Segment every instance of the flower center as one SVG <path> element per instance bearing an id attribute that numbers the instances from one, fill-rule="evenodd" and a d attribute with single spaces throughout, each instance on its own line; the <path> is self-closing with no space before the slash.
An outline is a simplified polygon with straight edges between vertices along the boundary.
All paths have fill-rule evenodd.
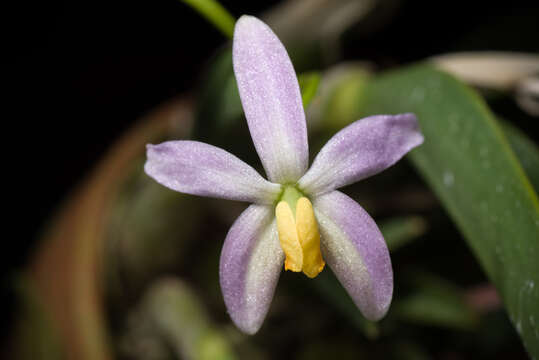
<path id="1" fill-rule="evenodd" d="M 281 246 L 286 256 L 285 263 L 285 270 L 290 270 L 296 272 L 303 271 L 304 274 L 311 278 L 315 277 L 323 270 L 325 263 L 322 257 L 320 249 L 320 236 L 317 223 L 312 205 L 308 198 L 303 195 L 298 189 L 293 186 L 286 186 L 276 207 L 275 211 L 277 222 L 278 233 Z"/>

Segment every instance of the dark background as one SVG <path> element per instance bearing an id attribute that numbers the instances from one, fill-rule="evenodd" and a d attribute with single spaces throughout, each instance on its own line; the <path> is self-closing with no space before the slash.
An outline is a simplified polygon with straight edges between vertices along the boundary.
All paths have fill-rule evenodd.
<path id="1" fill-rule="evenodd" d="M 227 39 L 189 8 L 176 0 L 144 1 L 52 1 L 20 1 L 3 10 L 5 19 L 3 37 L 5 85 L 8 95 L 4 97 L 3 118 L 4 178 L 8 180 L 3 189 L 9 199 L 5 206 L 9 214 L 4 236 L 3 287 L 8 300 L 7 312 L 13 314 L 14 298 L 9 290 L 10 279 L 26 262 L 41 228 L 62 200 L 92 168 L 100 157 L 119 135 L 142 115 L 169 98 L 193 90 L 207 60 Z M 392 21 L 375 34 L 361 39 L 360 45 L 346 48 L 345 57 L 369 59 L 385 67 L 422 59 L 430 55 L 461 50 L 508 50 L 536 52 L 539 41 L 539 2 L 407 1 L 400 4 Z M 235 15 L 259 13 L 278 1 L 221 1 Z M 503 113 L 516 111 L 512 100 L 494 104 Z M 537 129 L 528 120 L 520 123 L 529 133 Z"/>

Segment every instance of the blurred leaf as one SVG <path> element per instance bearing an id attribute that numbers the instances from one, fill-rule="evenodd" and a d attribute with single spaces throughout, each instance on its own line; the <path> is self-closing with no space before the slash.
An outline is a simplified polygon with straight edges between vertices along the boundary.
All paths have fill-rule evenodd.
<path id="1" fill-rule="evenodd" d="M 201 210 L 200 201 L 191 196 L 172 191 L 155 182 L 144 173 L 140 173 L 129 180 L 119 192 L 113 205 L 107 229 L 107 238 L 105 242 L 109 281 L 109 293 L 114 297 L 125 296 L 126 288 L 138 290 L 144 288 L 145 284 L 157 274 L 171 269 L 177 266 L 189 247 L 196 239 L 195 233 L 200 222 Z"/>
<path id="2" fill-rule="evenodd" d="M 213 58 L 209 65 L 197 97 L 196 110 L 195 137 L 199 139 L 208 141 L 216 134 L 222 135 L 222 131 L 233 126 L 241 117 L 243 112 L 235 78 L 233 74 L 232 57 L 232 52 L 230 47 L 226 47 Z"/>
<path id="3" fill-rule="evenodd" d="M 180 0 L 189 5 L 218 29 L 228 38 L 232 38 L 234 30 L 235 19 L 217 0 Z"/>
<path id="4" fill-rule="evenodd" d="M 354 325 L 368 338 L 373 339 L 379 336 L 380 331 L 377 323 L 368 320 L 363 317 L 355 304 L 335 277 L 332 272 L 328 269 L 319 274 L 313 281 L 309 282 L 317 292 L 331 304 L 348 320 Z M 426 229 L 425 219 L 415 216 L 406 217 L 390 219 L 380 223 L 379 226 L 391 251 L 406 244 L 424 233 Z"/>
<path id="5" fill-rule="evenodd" d="M 298 353 L 294 358 L 297 360 L 324 360 L 331 359 L 348 360 L 367 359 L 369 358 L 369 354 L 362 344 L 349 339 L 344 339 L 334 335 L 334 338 L 329 337 L 325 337 L 316 341 L 310 341 L 302 345 Z"/>
<path id="6" fill-rule="evenodd" d="M 169 278 L 158 281 L 148 291 L 143 301 L 144 308 L 151 317 L 159 330 L 182 358 L 189 359 L 214 360 L 229 360 L 236 359 L 236 355 L 232 352 L 232 348 L 224 334 L 212 325 L 201 301 L 187 284 L 176 279 Z"/>
<path id="7" fill-rule="evenodd" d="M 412 293 L 403 299 L 395 301 L 391 310 L 398 317 L 403 320 L 432 326 L 436 326 L 466 330 L 470 330 L 476 327 L 478 323 L 478 316 L 472 308 L 466 303 L 465 299 L 462 295 L 462 290 L 443 279 L 431 274 L 421 274 L 413 273 L 413 281 L 415 284 L 415 288 Z"/>
<path id="8" fill-rule="evenodd" d="M 18 359 L 24 360 L 37 359 L 50 360 L 63 359 L 64 357 L 60 344 L 60 339 L 51 319 L 36 292 L 33 284 L 27 277 L 18 277 L 15 282 L 15 289 L 19 298 L 20 314 L 16 328 L 16 354 L 12 354 Z"/>
<path id="9" fill-rule="evenodd" d="M 425 348 L 424 349 L 418 344 L 408 341 L 399 340 L 394 346 L 392 351 L 393 355 L 392 358 L 402 360 L 427 360 L 431 358 Z"/>
<path id="10" fill-rule="evenodd" d="M 315 72 L 308 72 L 299 75 L 298 80 L 300 88 L 302 95 L 303 107 L 306 109 L 316 94 L 321 78 L 319 73 Z"/>
<path id="11" fill-rule="evenodd" d="M 427 224 L 424 218 L 419 216 L 409 216 L 407 217 L 402 217 L 385 220 L 378 224 L 385 239 L 388 247 L 390 251 L 394 251 L 423 235 L 427 229 Z"/>
<path id="12" fill-rule="evenodd" d="M 380 331 L 378 327 L 377 323 L 368 320 L 363 317 L 356 306 L 343 287 L 337 280 L 333 274 L 328 268 L 311 281 L 308 283 L 314 287 L 312 288 L 316 291 L 349 321 L 355 326 L 368 338 L 373 339 L 379 336 Z"/>
<path id="13" fill-rule="evenodd" d="M 110 342 L 113 318 L 122 316 L 125 305 L 118 311 L 108 311 L 111 304 L 104 298 L 109 296 L 103 286 L 108 258 L 103 257 L 106 253 L 105 244 L 116 196 L 133 174 L 140 174 L 145 144 L 155 142 L 165 138 L 186 138 L 191 134 L 192 114 L 190 102 L 184 98 L 178 98 L 160 106 L 146 116 L 124 135 L 119 140 L 86 178 L 79 188 L 71 195 L 55 215 L 47 229 L 41 236 L 39 248 L 28 267 L 29 275 L 36 284 L 36 290 L 58 333 L 62 345 L 69 358 L 78 359 L 107 359 L 112 358 Z"/>
<path id="14" fill-rule="evenodd" d="M 527 137 L 525 133 L 510 123 L 506 121 L 501 120 L 500 123 L 505 134 L 512 148 L 519 160 L 536 192 L 539 188 L 539 148 L 532 140 Z"/>
<path id="15" fill-rule="evenodd" d="M 524 342 L 525 346 L 532 356 L 539 357 L 538 325 L 539 313 L 539 206 L 537 196 L 495 118 L 476 93 L 449 75 L 422 64 L 382 75 L 369 83 L 361 100 L 364 105 L 363 114 L 414 112 L 418 117 L 426 142 L 411 153 L 409 157 L 439 198 L 463 234 L 505 302 L 510 318 Z"/>
<path id="16" fill-rule="evenodd" d="M 384 23 L 392 14 L 391 6 L 379 6 L 379 0 L 349 0 L 327 1 L 297 0 L 285 0 L 278 3 L 266 11 L 262 17 L 274 31 L 285 46 L 297 69 L 321 67 L 330 63 L 335 63 L 342 55 L 342 51 L 345 47 L 344 41 L 348 40 L 350 33 L 358 35 L 358 26 L 365 20 L 365 25 L 371 21 Z M 368 32 L 368 25 L 362 29 Z M 364 36 L 364 32 L 358 37 Z"/>
<path id="17" fill-rule="evenodd" d="M 333 73 L 329 71 L 325 81 L 329 83 L 320 113 L 315 115 L 316 117 L 321 116 L 321 125 L 332 133 L 339 130 L 358 118 L 356 116 L 363 107 L 364 92 L 368 82 L 371 77 L 371 73 L 362 66 L 353 64 L 339 68 Z"/>
<path id="18" fill-rule="evenodd" d="M 490 51 L 477 51 L 473 52 L 464 52 L 450 53 L 436 56 L 430 59 L 438 69 L 444 70 L 467 83 L 485 88 L 494 89 L 501 91 L 513 91 L 518 82 L 539 72 L 539 56 L 533 54 L 512 52 Z"/>

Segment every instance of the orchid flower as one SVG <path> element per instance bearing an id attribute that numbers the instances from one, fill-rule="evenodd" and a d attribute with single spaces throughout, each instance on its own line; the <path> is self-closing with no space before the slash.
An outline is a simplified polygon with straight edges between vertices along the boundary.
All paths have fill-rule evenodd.
<path id="1" fill-rule="evenodd" d="M 220 259 L 220 282 L 225 304 L 234 323 L 244 332 L 253 334 L 258 331 L 267 313 L 282 269 L 303 273 L 310 278 L 317 276 L 327 263 L 365 317 L 377 321 L 387 312 L 393 294 L 393 273 L 388 249 L 381 233 L 374 221 L 358 203 L 336 189 L 368 177 L 391 166 L 409 151 L 423 142 L 415 116 L 411 114 L 371 116 L 357 121 L 338 132 L 321 150 L 308 170 L 308 146 L 305 116 L 296 74 L 284 46 L 266 24 L 251 16 L 242 16 L 236 23 L 233 41 L 233 66 L 245 115 L 253 142 L 269 180 L 265 180 L 257 171 L 233 155 L 217 147 L 196 141 L 170 141 L 147 147 L 146 173 L 164 186 L 183 193 L 243 201 L 252 203 L 233 224 L 226 237 Z"/>

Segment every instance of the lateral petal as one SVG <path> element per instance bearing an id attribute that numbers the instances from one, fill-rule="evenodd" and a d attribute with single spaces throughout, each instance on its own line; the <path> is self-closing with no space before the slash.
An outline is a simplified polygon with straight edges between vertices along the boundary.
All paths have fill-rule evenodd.
<path id="1" fill-rule="evenodd" d="M 277 231 L 273 208 L 269 206 L 250 205 L 240 216 L 231 227 L 227 236 L 222 250 L 220 264 L 220 282 L 225 304 L 232 319 L 239 329 L 249 334 L 257 333 L 268 311 L 284 262 L 284 254 L 280 246 Z"/>
<path id="2" fill-rule="evenodd" d="M 330 267 L 365 317 L 370 320 L 378 320 L 386 314 L 392 298 L 393 288 L 393 275 L 389 253 L 385 242 L 381 233 L 373 219 L 365 212 L 358 203 L 341 192 L 333 191 L 315 199 L 314 207 L 321 234 L 321 248 L 324 259 Z"/>
<path id="3" fill-rule="evenodd" d="M 409 151 L 423 142 L 423 137 L 419 129 L 415 114 L 408 113 L 397 115 L 379 115 L 367 117 L 357 121 L 344 128 L 331 138 L 321 150 L 314 160 L 312 166 L 298 182 L 300 189 L 312 196 L 329 192 L 373 175 L 389 167 L 399 160 Z"/>
<path id="4" fill-rule="evenodd" d="M 263 178 L 251 167 L 235 156 L 217 147 L 196 141 L 170 141 L 155 145 L 147 144 L 147 160 L 144 168 L 146 173 L 164 186 L 180 192 L 196 195 L 268 204 L 273 202 L 280 191 L 280 185 L 269 182 Z"/>

